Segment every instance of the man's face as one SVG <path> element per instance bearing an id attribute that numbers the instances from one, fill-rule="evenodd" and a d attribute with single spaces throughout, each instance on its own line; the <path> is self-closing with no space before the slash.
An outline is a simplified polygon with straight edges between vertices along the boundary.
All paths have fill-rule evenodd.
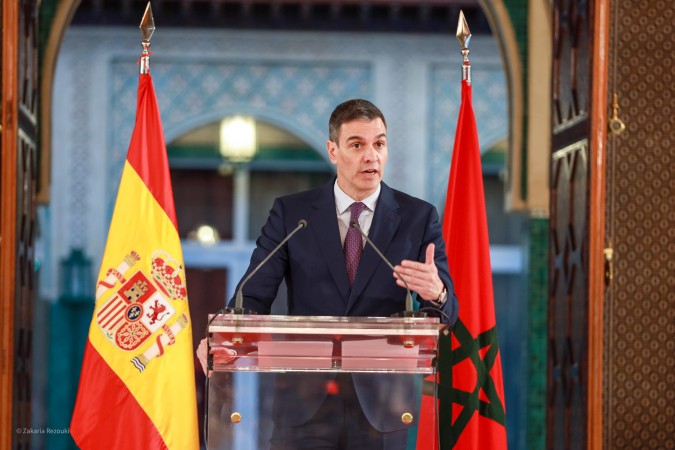
<path id="1" fill-rule="evenodd" d="M 343 191 L 355 200 L 362 200 L 375 191 L 382 178 L 388 157 L 386 128 L 381 119 L 370 120 L 364 119 L 343 123 L 340 128 L 338 142 L 327 141 L 327 149 L 331 162 L 337 166 L 337 183 Z"/>

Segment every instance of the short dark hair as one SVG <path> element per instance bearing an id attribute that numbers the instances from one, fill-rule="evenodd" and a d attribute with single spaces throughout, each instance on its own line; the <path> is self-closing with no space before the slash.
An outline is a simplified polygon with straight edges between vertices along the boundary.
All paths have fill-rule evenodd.
<path id="1" fill-rule="evenodd" d="M 352 99 L 339 104 L 332 113 L 329 120 L 329 139 L 334 142 L 338 143 L 340 127 L 344 123 L 359 119 L 363 119 L 374 120 L 380 117 L 386 129 L 386 121 L 382 112 L 373 104 L 369 101 L 362 99 Z"/>

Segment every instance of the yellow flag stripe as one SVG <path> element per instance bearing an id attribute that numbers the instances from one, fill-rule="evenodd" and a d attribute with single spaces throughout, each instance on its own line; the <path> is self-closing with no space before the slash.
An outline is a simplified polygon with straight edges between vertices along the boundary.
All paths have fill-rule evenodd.
<path id="1" fill-rule="evenodd" d="M 168 447 L 177 449 L 198 447 L 197 438 L 192 431 L 197 429 L 192 334 L 187 298 L 169 302 L 176 312 L 165 324 L 169 330 L 161 329 L 150 336 L 136 349 L 129 351 L 121 349 L 110 336 L 106 335 L 97 322 L 97 314 L 106 304 L 122 285 L 117 278 L 109 276 L 132 254 L 138 255 L 138 262 L 125 274 L 129 275 L 140 269 L 150 277 L 152 255 L 160 249 L 172 257 L 182 266 L 183 260 L 180 239 L 174 226 L 128 161 L 124 167 L 117 199 L 99 275 L 99 282 L 103 281 L 109 285 L 112 279 L 115 284 L 113 288 L 105 288 L 99 283 L 96 307 L 90 328 L 89 339 L 92 345 L 127 387 L 158 429 Z M 152 348 L 163 350 L 163 355 L 152 358 L 141 372 L 131 361 L 136 357 L 141 357 L 145 353 L 153 353 Z"/>

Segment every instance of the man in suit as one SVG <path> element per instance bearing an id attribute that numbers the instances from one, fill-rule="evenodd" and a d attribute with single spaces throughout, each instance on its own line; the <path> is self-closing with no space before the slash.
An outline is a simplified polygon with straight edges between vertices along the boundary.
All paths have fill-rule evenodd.
<path id="1" fill-rule="evenodd" d="M 327 185 L 276 199 L 253 252 L 247 275 L 304 219 L 308 222 L 307 228 L 297 233 L 253 277 L 243 290 L 244 307 L 268 315 L 282 280 L 287 282 L 288 314 L 315 316 L 370 316 L 387 317 L 405 311 L 406 284 L 387 266 L 350 223 L 357 222 L 362 230 L 395 266 L 396 271 L 416 294 L 422 306 L 441 316 L 443 321 L 452 324 L 457 319 L 458 307 L 449 273 L 438 213 L 431 204 L 391 188 L 382 179 L 388 156 L 386 120 L 380 110 L 367 100 L 348 100 L 336 107 L 329 120 L 328 157 L 336 167 L 337 177 Z M 299 404 L 282 395 L 275 399 L 275 428 L 272 435 L 272 448 L 285 449 L 338 449 L 405 448 L 406 427 L 393 417 L 388 416 L 382 404 L 398 392 L 392 392 L 391 375 L 386 382 L 374 375 L 356 374 L 352 376 L 338 375 L 332 390 L 342 395 L 332 395 L 323 382 L 306 382 L 304 390 L 311 393 Z M 413 398 L 412 392 L 399 383 L 396 389 Z M 203 364 L 206 358 L 205 346 L 201 345 L 198 353 Z M 320 376 L 314 376 L 315 380 L 325 380 Z"/>

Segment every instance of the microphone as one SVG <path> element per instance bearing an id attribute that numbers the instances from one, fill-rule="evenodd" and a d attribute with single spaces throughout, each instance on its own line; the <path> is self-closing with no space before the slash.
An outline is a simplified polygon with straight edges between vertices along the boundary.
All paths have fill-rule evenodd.
<path id="1" fill-rule="evenodd" d="M 359 232 L 366 241 L 375 251 L 378 255 L 405 285 L 407 291 L 405 303 L 405 311 L 401 314 L 396 314 L 396 316 L 412 317 L 416 316 L 418 317 L 426 315 L 424 314 L 413 310 L 413 305 L 411 292 L 406 281 L 390 262 L 384 255 L 362 230 L 357 221 L 352 219 L 349 224 L 351 228 L 353 228 L 359 231 Z"/>
<path id="2" fill-rule="evenodd" d="M 309 225 L 305 219 L 300 219 L 297 226 L 262 260 L 244 279 L 240 284 L 235 297 L 235 308 L 228 308 L 229 311 L 235 314 L 249 314 L 255 312 L 243 310 L 243 287 L 252 277 L 292 236 L 301 229 Z"/>

